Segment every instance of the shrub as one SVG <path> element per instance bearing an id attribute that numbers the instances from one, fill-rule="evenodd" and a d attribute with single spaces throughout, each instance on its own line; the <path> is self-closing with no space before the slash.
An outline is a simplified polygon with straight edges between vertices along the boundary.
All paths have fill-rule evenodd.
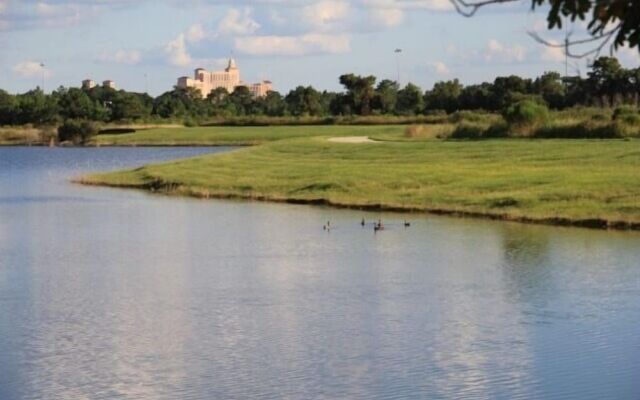
<path id="1" fill-rule="evenodd" d="M 500 118 L 500 116 L 495 114 L 482 111 L 472 111 L 464 110 L 462 111 L 458 111 L 454 113 L 449 116 L 449 121 L 453 123 L 469 122 L 488 123 L 486 124 L 497 122 Z"/>
<path id="2" fill-rule="evenodd" d="M 183 123 L 185 127 L 190 127 L 188 128 L 194 127 L 198 127 L 199 125 L 199 123 L 193 118 L 186 118 Z"/>
<path id="3" fill-rule="evenodd" d="M 548 124 L 543 126 L 536 130 L 534 136 L 538 138 L 556 138 L 579 139 L 608 139 L 621 137 L 623 134 L 621 127 L 616 123 L 588 120 L 574 124 Z"/>
<path id="4" fill-rule="evenodd" d="M 631 125 L 640 126 L 640 114 L 636 107 L 628 106 L 621 106 L 616 108 L 614 112 L 612 117 L 613 121 L 621 122 L 625 124 Z"/>
<path id="5" fill-rule="evenodd" d="M 507 122 L 514 135 L 527 136 L 535 132 L 536 129 L 545 123 L 548 119 L 549 114 L 548 109 L 545 105 L 531 99 L 525 99 L 509 105 L 503 113 L 504 118 Z"/>
<path id="6" fill-rule="evenodd" d="M 466 122 L 466 121 L 458 124 L 449 137 L 449 138 L 454 139 L 480 139 L 486 137 L 485 135 L 489 128 L 489 125 L 476 122 Z"/>
<path id="7" fill-rule="evenodd" d="M 76 145 L 85 144 L 98 133 L 99 129 L 97 123 L 86 120 L 66 120 L 58 129 L 58 138 L 60 142 L 71 142 Z"/>
<path id="8" fill-rule="evenodd" d="M 415 138 L 440 139 L 445 138 L 450 136 L 454 129 L 454 124 L 430 124 L 426 125 L 424 124 L 418 125 L 414 124 L 408 126 L 405 130 L 405 136 L 409 138 Z"/>

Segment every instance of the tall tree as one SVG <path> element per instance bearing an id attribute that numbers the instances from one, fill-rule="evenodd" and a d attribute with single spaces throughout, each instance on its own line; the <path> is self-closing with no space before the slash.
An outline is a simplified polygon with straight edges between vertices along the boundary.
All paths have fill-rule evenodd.
<path id="1" fill-rule="evenodd" d="M 391 114 L 395 112 L 397 102 L 399 87 L 398 82 L 386 79 L 380 82 L 376 88 L 373 103 L 373 108 L 383 114 Z"/>
<path id="2" fill-rule="evenodd" d="M 287 108 L 292 115 L 297 116 L 318 116 L 322 115 L 322 101 L 321 94 L 311 86 L 305 87 L 299 86 L 289 92 L 285 98 L 287 104 Z"/>
<path id="3" fill-rule="evenodd" d="M 1 89 L 0 90 L 0 125 L 13 124 L 17 122 L 17 115 L 19 110 L 18 101 L 16 97 Z"/>
<path id="4" fill-rule="evenodd" d="M 352 103 L 353 109 L 357 114 L 364 115 L 370 115 L 372 109 L 371 104 L 375 94 L 374 85 L 376 81 L 376 77 L 372 76 L 359 76 L 352 74 L 346 74 L 339 77 L 340 83 L 346 88 L 348 98 Z"/>
<path id="5" fill-rule="evenodd" d="M 396 109 L 396 112 L 401 115 L 413 115 L 422 113 L 424 108 L 424 104 L 422 90 L 417 86 L 409 82 L 403 89 L 398 92 L 398 97 Z"/>
<path id="6" fill-rule="evenodd" d="M 559 73 L 555 72 L 545 72 L 543 75 L 535 79 L 533 83 L 533 89 L 534 93 L 540 95 L 551 108 L 559 109 L 563 107 L 565 102 L 565 87 L 562 82 L 562 79 Z"/>
<path id="7" fill-rule="evenodd" d="M 463 89 L 463 87 L 457 79 L 451 81 L 441 82 L 437 82 L 434 86 L 432 90 L 425 93 L 425 109 L 430 110 L 435 110 L 439 109 L 451 113 L 460 109 L 459 99 Z"/>

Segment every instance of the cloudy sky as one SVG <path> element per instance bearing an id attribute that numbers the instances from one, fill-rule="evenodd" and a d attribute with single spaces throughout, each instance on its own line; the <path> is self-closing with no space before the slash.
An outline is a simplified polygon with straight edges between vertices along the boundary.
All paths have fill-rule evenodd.
<path id="1" fill-rule="evenodd" d="M 61 86 L 78 86 L 83 78 L 116 80 L 119 87 L 134 91 L 148 90 L 155 95 L 171 89 L 179 76 L 191 75 L 194 68 L 220 69 L 231 54 L 236 58 L 245 81 L 273 80 L 276 89 L 284 92 L 299 84 L 310 84 L 321 89 L 338 90 L 337 76 L 344 73 L 372 74 L 382 78 L 396 79 L 398 63 L 402 84 L 411 81 L 427 89 L 437 80 L 458 78 L 465 83 L 478 83 L 507 73 L 532 77 L 549 70 L 564 71 L 564 58 L 561 51 L 543 47 L 529 38 L 526 31 L 540 31 L 549 40 L 563 40 L 562 34 L 545 32 L 544 12 L 530 13 L 528 0 L 520 4 L 489 7 L 470 20 L 453 11 L 448 0 L 87 0 L 0 0 L 0 87 L 11 92 L 21 92 L 42 84 L 44 76 L 46 90 Z M 638 66 L 638 57 L 633 51 L 623 50 L 619 56 L 627 66 Z M 397 59 L 394 52 L 396 48 L 404 49 Z M 579 70 L 584 75 L 587 69 L 580 63 Z M 581 27 L 572 28 L 578 36 Z"/>

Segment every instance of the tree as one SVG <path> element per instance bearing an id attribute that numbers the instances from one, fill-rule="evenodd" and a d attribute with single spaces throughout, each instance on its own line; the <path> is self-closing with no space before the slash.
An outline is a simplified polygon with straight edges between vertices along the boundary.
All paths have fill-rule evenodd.
<path id="1" fill-rule="evenodd" d="M 58 118 L 58 105 L 55 97 L 45 95 L 41 89 L 37 87 L 37 89 L 29 91 L 18 96 L 19 105 L 18 122 L 24 124 L 30 123 L 39 124 L 43 124 L 55 122 Z"/>
<path id="2" fill-rule="evenodd" d="M 269 91 L 266 96 L 258 100 L 265 115 L 272 116 L 272 117 L 279 116 L 283 116 L 286 111 L 286 104 L 283 97 L 279 92 L 275 91 Z"/>
<path id="3" fill-rule="evenodd" d="M 386 79 L 381 81 L 376 88 L 375 92 L 375 96 L 373 100 L 373 109 L 378 111 L 382 114 L 391 114 L 395 112 L 398 96 L 399 86 L 397 82 Z"/>
<path id="4" fill-rule="evenodd" d="M 140 95 L 133 93 L 128 93 L 123 91 L 118 93 L 118 95 L 114 97 L 112 104 L 112 120 L 134 120 L 144 118 L 150 115 L 152 108 L 151 104 L 146 104 L 144 97 L 146 95 Z"/>
<path id="5" fill-rule="evenodd" d="M 601 106 L 614 106 L 619 102 L 618 100 L 626 85 L 622 82 L 624 78 L 623 70 L 618 60 L 612 57 L 600 57 L 594 61 L 589 72 L 587 81 L 592 94 L 599 96 Z"/>
<path id="6" fill-rule="evenodd" d="M 425 102 L 425 109 L 430 110 L 444 110 L 448 113 L 451 113 L 460 109 L 459 99 L 462 92 L 463 87 L 459 82 L 457 78 L 455 80 L 443 82 L 437 82 L 431 91 L 427 91 L 424 98 Z"/>
<path id="7" fill-rule="evenodd" d="M 531 93 L 531 81 L 528 79 L 524 79 L 518 76 L 512 75 L 505 77 L 497 77 L 494 81 L 492 89 L 491 100 L 489 107 L 489 109 L 495 111 L 502 110 L 507 106 L 512 103 L 515 97 Z"/>
<path id="8" fill-rule="evenodd" d="M 235 88 L 234 92 L 229 95 L 229 100 L 235 107 L 236 111 L 238 115 L 250 115 L 255 114 L 255 102 L 256 104 L 255 98 L 247 86 L 239 86 Z"/>
<path id="9" fill-rule="evenodd" d="M 467 110 L 490 110 L 491 108 L 492 84 L 486 82 L 478 85 L 470 85 L 463 88 L 459 98 L 460 108 Z"/>
<path id="10" fill-rule="evenodd" d="M 591 43 L 594 47 L 581 54 L 573 54 L 568 47 L 568 54 L 575 57 L 582 57 L 597 54 L 608 44 L 612 44 L 615 49 L 627 45 L 632 48 L 640 48 L 640 3 L 636 0 L 449 0 L 459 12 L 466 16 L 472 16 L 481 8 L 489 5 L 524 1 L 529 2 L 534 10 L 538 8 L 548 9 L 547 20 L 549 29 L 561 29 L 563 25 L 563 18 L 569 18 L 572 22 L 578 19 L 582 21 L 587 20 L 590 38 L 572 41 L 574 45 Z M 550 46 L 555 44 L 540 40 Z"/>
<path id="11" fill-rule="evenodd" d="M 396 109 L 396 113 L 403 115 L 413 115 L 422 113 L 424 108 L 422 90 L 417 86 L 409 82 L 403 89 L 398 92 L 398 97 Z"/>
<path id="12" fill-rule="evenodd" d="M 16 97 L 3 90 L 0 89 L 0 125 L 13 124 L 17 122 L 17 114 L 19 109 L 18 104 Z"/>
<path id="13" fill-rule="evenodd" d="M 376 77 L 372 76 L 357 76 L 353 74 L 346 74 L 339 77 L 340 82 L 345 88 L 347 91 L 347 97 L 348 101 L 351 101 L 353 109 L 357 114 L 364 115 L 369 115 L 371 112 L 371 104 L 375 94 L 374 85 L 376 81 Z"/>
<path id="14" fill-rule="evenodd" d="M 320 93 L 311 86 L 305 87 L 299 86 L 288 93 L 285 99 L 287 107 L 292 116 L 317 116 L 322 115 L 322 98 Z"/>
<path id="15" fill-rule="evenodd" d="M 562 83 L 562 79 L 559 73 L 555 72 L 545 72 L 543 75 L 535 79 L 533 83 L 533 89 L 534 93 L 540 95 L 551 108 L 558 109 L 562 108 L 565 103 L 565 87 Z"/>
<path id="16" fill-rule="evenodd" d="M 61 87 L 52 94 L 57 97 L 57 101 L 59 106 L 61 116 L 66 119 L 94 119 L 96 115 L 96 105 L 85 91 L 77 88 L 72 88 L 68 89 Z"/>

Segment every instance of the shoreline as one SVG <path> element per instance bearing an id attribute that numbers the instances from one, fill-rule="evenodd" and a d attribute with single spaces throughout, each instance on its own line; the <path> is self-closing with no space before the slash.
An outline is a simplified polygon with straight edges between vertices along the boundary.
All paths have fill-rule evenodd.
<path id="1" fill-rule="evenodd" d="M 195 188 L 189 188 L 179 184 L 154 182 L 142 184 L 116 184 L 92 180 L 86 177 L 71 179 L 72 183 L 91 186 L 138 190 L 170 196 L 178 196 L 202 199 L 235 200 L 319 206 L 376 212 L 419 213 L 465 218 L 469 218 L 552 226 L 585 228 L 590 229 L 620 231 L 640 231 L 640 222 L 617 221 L 598 218 L 588 219 L 574 219 L 563 217 L 540 218 L 494 213 L 479 212 L 438 208 L 389 205 L 383 204 L 352 204 L 337 202 L 322 198 L 311 199 L 283 198 L 265 195 L 244 195 L 228 193 L 212 193 L 205 190 L 199 191 Z"/>

